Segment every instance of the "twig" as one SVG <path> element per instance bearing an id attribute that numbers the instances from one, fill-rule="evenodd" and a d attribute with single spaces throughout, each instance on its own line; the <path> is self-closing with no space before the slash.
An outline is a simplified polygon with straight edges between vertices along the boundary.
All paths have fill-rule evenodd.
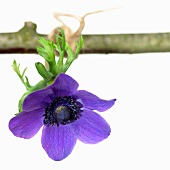
<path id="1" fill-rule="evenodd" d="M 160 52 L 170 52 L 170 33 L 149 33 L 147 34 L 118 34 L 96 35 L 83 35 L 84 43 L 83 47 L 80 53 L 84 54 L 87 53 L 127 53 L 131 54 L 136 53 Z M 25 22 L 25 23 L 24 27 L 17 32 L 9 33 L 0 33 L 0 53 L 37 53 L 36 48 L 37 43 L 38 45 L 38 40 L 40 36 L 45 37 L 47 37 L 47 35 L 39 34 L 36 32 L 36 24 L 31 22 Z"/>

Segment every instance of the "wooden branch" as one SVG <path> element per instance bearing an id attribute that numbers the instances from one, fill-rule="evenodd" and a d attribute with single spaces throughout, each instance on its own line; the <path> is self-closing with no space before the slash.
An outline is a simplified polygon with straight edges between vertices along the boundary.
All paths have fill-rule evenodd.
<path id="1" fill-rule="evenodd" d="M 83 35 L 84 43 L 81 53 L 106 53 L 104 54 L 111 53 L 136 53 L 159 52 L 170 52 L 170 33 L 156 33 L 148 34 L 150 33 L 146 34 L 118 34 L 96 35 Z M 37 53 L 36 48 L 37 42 L 40 36 L 45 37 L 47 37 L 47 35 L 39 34 L 36 32 L 36 24 L 35 24 L 31 22 L 25 22 L 25 23 L 24 27 L 17 32 L 11 33 L 1 33 L 0 36 L 0 53 Z"/>

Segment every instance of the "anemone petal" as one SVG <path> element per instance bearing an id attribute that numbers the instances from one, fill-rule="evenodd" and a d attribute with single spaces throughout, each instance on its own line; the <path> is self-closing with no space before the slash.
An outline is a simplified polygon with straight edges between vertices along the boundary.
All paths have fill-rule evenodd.
<path id="1" fill-rule="evenodd" d="M 47 127 L 45 125 L 42 132 L 42 136 L 41 143 L 42 141 L 42 146 L 50 158 L 56 161 L 58 161 L 62 160 L 68 156 L 72 151 L 76 143 L 76 139 L 77 140 L 74 134 L 71 129 L 68 125 L 63 126 L 63 125 L 58 126 L 60 127 L 55 126 L 51 126 Z"/>
<path id="2" fill-rule="evenodd" d="M 78 90 L 74 95 L 81 100 L 82 103 L 84 107 L 92 110 L 96 110 L 102 112 L 107 110 L 113 106 L 116 100 L 116 99 L 109 100 L 105 100 L 101 99 L 97 96 L 87 91 L 83 90 Z"/>
<path id="3" fill-rule="evenodd" d="M 44 88 L 46 89 L 39 90 L 32 93 L 27 96 L 24 101 L 23 104 L 22 109 L 23 107 L 23 111 L 28 111 L 26 112 L 40 108 L 44 108 L 47 105 L 52 101 L 51 98 L 51 97 L 53 94 L 52 90 L 48 88 Z"/>
<path id="4" fill-rule="evenodd" d="M 28 112 L 22 112 L 18 115 L 12 118 L 9 123 L 9 128 L 10 130 L 15 136 L 23 138 L 28 139 L 34 136 L 39 130 L 42 127 L 43 123 L 43 119 L 44 109 L 39 109 Z"/>
<path id="5" fill-rule="evenodd" d="M 73 78 L 65 74 L 61 73 L 56 79 L 54 82 L 50 87 L 52 90 L 53 88 L 54 93 L 58 96 L 63 96 L 71 94 L 77 91 L 77 89 L 79 85 Z"/>
<path id="6" fill-rule="evenodd" d="M 81 112 L 81 116 L 78 120 L 71 124 L 72 127 L 78 139 L 84 143 L 93 144 L 100 142 L 105 139 L 110 135 L 111 130 L 109 124 L 98 114 L 93 111 L 89 110 L 84 110 L 82 114 Z"/>

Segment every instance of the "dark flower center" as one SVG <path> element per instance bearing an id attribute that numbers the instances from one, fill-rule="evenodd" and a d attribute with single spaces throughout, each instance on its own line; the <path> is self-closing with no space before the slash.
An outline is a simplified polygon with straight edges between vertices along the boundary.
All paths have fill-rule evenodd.
<path id="1" fill-rule="evenodd" d="M 43 121 L 45 126 L 55 125 L 59 126 L 59 124 L 63 124 L 64 125 L 68 123 L 70 123 L 78 119 L 79 118 L 82 105 L 78 102 L 74 98 L 69 96 L 64 96 L 66 97 L 57 97 L 45 108 L 44 121 Z"/>

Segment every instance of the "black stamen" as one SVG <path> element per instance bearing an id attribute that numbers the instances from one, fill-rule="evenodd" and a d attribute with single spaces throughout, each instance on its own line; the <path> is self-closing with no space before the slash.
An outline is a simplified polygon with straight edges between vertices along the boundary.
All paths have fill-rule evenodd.
<path id="1" fill-rule="evenodd" d="M 65 97 L 57 97 L 54 99 L 52 101 L 49 105 L 45 108 L 44 121 L 43 120 L 45 126 L 51 126 L 55 125 L 59 126 L 59 124 L 63 124 L 64 125 L 70 123 L 71 123 L 76 120 L 81 116 L 80 114 L 82 105 L 78 102 L 73 97 L 67 96 L 63 96 Z"/>

